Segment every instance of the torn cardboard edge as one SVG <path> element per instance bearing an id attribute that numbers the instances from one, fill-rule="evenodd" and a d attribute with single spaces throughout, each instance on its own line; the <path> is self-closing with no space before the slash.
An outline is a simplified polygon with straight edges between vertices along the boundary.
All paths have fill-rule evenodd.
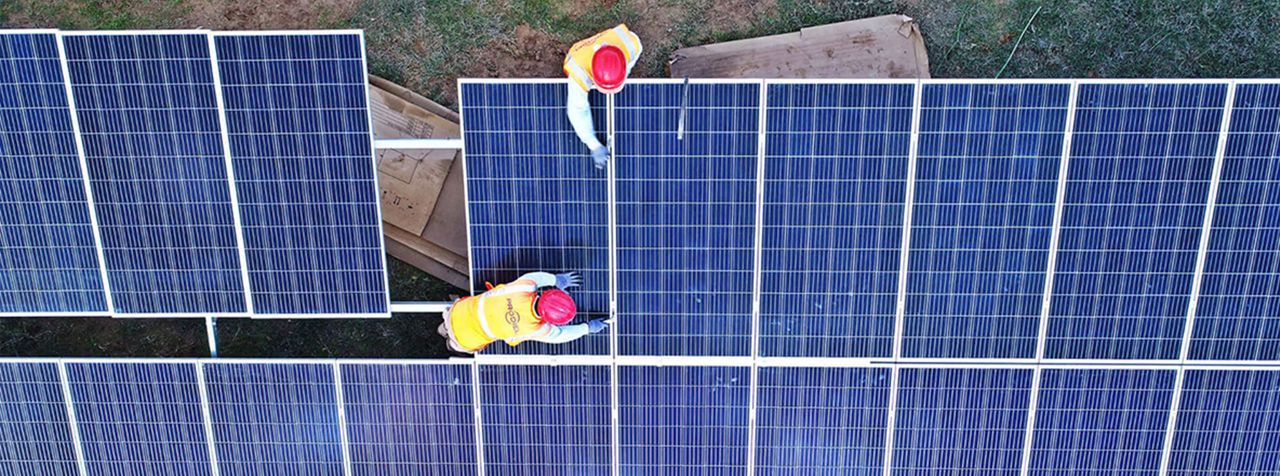
<path id="1" fill-rule="evenodd" d="M 920 30 L 912 18 L 902 15 L 887 15 L 876 17 L 804 28 L 797 32 L 684 48 L 674 52 L 669 64 L 671 77 L 793 79 L 830 78 L 929 78 L 928 56 Z"/>

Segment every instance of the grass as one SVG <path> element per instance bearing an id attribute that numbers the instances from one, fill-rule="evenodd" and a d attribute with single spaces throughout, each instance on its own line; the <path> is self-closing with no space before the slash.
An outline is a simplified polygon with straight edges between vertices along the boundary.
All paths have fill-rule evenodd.
<path id="1" fill-rule="evenodd" d="M 669 54 L 682 47 L 794 31 L 805 27 L 897 12 L 916 18 L 923 33 L 934 77 L 993 77 L 1010 54 L 1015 39 L 1037 7 L 1043 8 L 1007 68 L 1004 77 L 1162 77 L 1227 78 L 1280 77 L 1280 36 L 1271 32 L 1280 19 L 1280 2 L 1261 0 L 1227 1 L 939 0 L 760 0 L 365 0 L 352 8 L 319 6 L 317 10 L 280 11 L 254 8 L 261 0 L 249 0 L 237 14 L 252 16 L 246 19 L 224 18 L 226 25 L 208 24 L 196 12 L 218 0 L 0 0 L 0 23 L 8 26 L 101 29 L 235 27 L 237 21 L 264 21 L 250 14 L 276 11 L 290 28 L 364 28 L 371 71 L 447 105 L 453 105 L 459 76 L 558 76 L 565 48 L 576 40 L 624 21 L 642 36 L 646 50 L 634 72 L 637 76 L 665 76 Z M 446 355 L 434 333 L 439 316 L 409 315 L 386 320 L 259 321 L 222 320 L 218 327 L 224 356 L 309 356 L 422 357 Z M 0 355 L 204 355 L 204 324 L 197 320 L 0 319 Z M 392 258 L 389 264 L 393 300 L 442 300 L 462 292 Z"/>

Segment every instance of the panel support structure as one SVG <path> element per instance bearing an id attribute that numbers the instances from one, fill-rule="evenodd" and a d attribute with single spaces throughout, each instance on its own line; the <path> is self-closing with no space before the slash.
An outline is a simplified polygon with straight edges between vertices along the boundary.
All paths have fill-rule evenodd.
<path id="1" fill-rule="evenodd" d="M 1035 359 L 1039 361 L 1044 359 L 1046 349 L 1048 326 L 1058 254 L 1062 223 L 1065 206 L 1065 198 L 1068 180 L 1069 164 L 1079 85 L 1076 81 L 1071 83 L 1070 90 L 1059 166 L 1057 186 L 1046 269 L 1043 296 L 1041 303 L 1039 327 L 1035 349 Z M 1039 381 L 1038 370 L 1034 380 Z M 1034 393 L 1031 400 L 1035 401 Z M 1024 460 L 1024 474 L 1026 469 Z"/>
<path id="2" fill-rule="evenodd" d="M 341 371 L 341 364 L 334 362 L 331 364 L 335 389 L 335 400 L 337 409 L 343 468 L 345 476 L 352 476 L 353 471 L 351 458 L 349 437 L 348 435 L 345 402 Z"/>
<path id="3" fill-rule="evenodd" d="M 891 371 L 889 402 L 887 412 L 883 461 L 883 476 L 892 476 L 893 455 L 895 434 L 897 405 L 899 389 L 898 390 L 901 370 L 899 366 L 894 366 Z"/>
<path id="4" fill-rule="evenodd" d="M 377 150 L 393 150 L 397 149 L 422 150 L 461 150 L 463 147 L 463 140 L 460 138 L 456 139 L 374 139 L 374 148 Z"/>
<path id="5" fill-rule="evenodd" d="M 245 296 L 246 312 L 251 315 L 254 313 L 253 294 L 248 269 L 247 253 L 245 246 L 244 231 L 240 212 L 239 197 L 235 172 L 231 154 L 229 132 L 219 66 L 219 58 L 213 34 L 206 35 L 212 69 L 211 71 L 220 130 L 220 138 L 229 189 L 229 196 L 235 233 L 235 238 L 240 262 L 239 264 Z M 216 356 L 216 349 L 211 348 L 212 356 Z"/>
<path id="6" fill-rule="evenodd" d="M 60 381 L 60 385 L 62 392 L 75 456 L 78 467 L 79 474 L 82 476 L 88 476 L 87 466 L 82 442 L 80 434 L 71 390 L 65 363 L 60 361 L 56 363 Z"/>
<path id="7" fill-rule="evenodd" d="M 477 471 L 477 476 L 485 476 L 486 473 L 484 455 L 483 420 L 482 416 L 481 393 L 479 366 L 478 362 L 473 361 L 471 365 L 472 381 L 472 394 L 473 414 Z"/>
<path id="8" fill-rule="evenodd" d="M 617 267 L 618 262 L 617 239 L 617 220 L 616 211 L 617 207 L 616 186 L 617 163 L 616 154 L 607 166 L 607 182 L 606 194 L 607 207 L 609 288 L 609 320 L 617 320 Z M 609 328 L 610 370 L 611 466 L 613 474 L 621 474 L 620 457 L 621 453 L 619 365 L 617 361 L 619 336 L 617 326 L 612 324 Z M 615 150 L 615 95 L 606 95 L 606 144 L 612 155 Z"/>
<path id="9" fill-rule="evenodd" d="M 194 363 L 197 379 L 198 391 L 203 419 L 203 424 L 212 472 L 212 476 L 220 476 L 220 471 L 218 462 L 216 442 L 214 436 L 210 404 L 206 384 L 204 369 L 204 363 L 200 362 Z"/>
<path id="10" fill-rule="evenodd" d="M 759 87 L 759 105 L 755 208 L 754 252 L 753 259 L 750 353 L 751 363 L 749 379 L 748 433 L 746 468 L 747 475 L 756 474 L 756 461 L 758 425 L 758 388 L 759 374 L 762 279 L 763 231 L 765 192 L 765 150 L 767 138 L 768 84 L 762 81 Z"/>
<path id="11" fill-rule="evenodd" d="M 917 82 L 914 91 L 911 122 L 909 150 L 903 216 L 903 228 L 899 260 L 899 271 L 897 287 L 897 297 L 895 311 L 895 325 L 892 344 L 892 359 L 902 359 L 902 345 L 904 338 L 908 275 L 911 233 L 917 170 L 922 100 L 923 82 Z M 890 414 L 892 419 L 893 407 L 890 407 Z M 897 401 L 895 397 L 891 397 L 891 402 Z"/>
<path id="12" fill-rule="evenodd" d="M 1029 398 L 1022 454 L 1020 473 L 1023 476 L 1028 476 L 1029 474 L 1033 440 L 1033 435 L 1036 422 L 1036 414 L 1038 407 L 1038 399 L 1042 373 L 1042 369 L 1039 367 L 1033 369 L 1033 376 Z"/>

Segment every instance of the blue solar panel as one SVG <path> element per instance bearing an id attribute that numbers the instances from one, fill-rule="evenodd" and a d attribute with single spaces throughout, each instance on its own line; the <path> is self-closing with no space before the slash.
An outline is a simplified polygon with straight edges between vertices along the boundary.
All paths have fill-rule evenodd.
<path id="1" fill-rule="evenodd" d="M 49 34 L 0 34 L 0 251 L 0 313 L 106 312 L 107 308 L 101 272 L 60 62 L 56 36 Z"/>
<path id="2" fill-rule="evenodd" d="M 100 364 L 67 364 L 67 372 L 87 468 L 91 474 L 164 474 L 207 475 L 212 474 L 195 365 L 188 363 L 104 363 Z"/>
<path id="3" fill-rule="evenodd" d="M 325 364 L 205 364 L 205 374 L 219 468 L 221 476 L 275 474 L 343 475 L 341 435 L 332 366 Z"/>
<path id="4" fill-rule="evenodd" d="M 561 272 L 578 271 L 584 280 L 580 288 L 571 289 L 581 316 L 578 321 L 609 314 L 607 173 L 594 168 L 586 148 L 575 135 L 565 113 L 565 82 L 512 84 L 464 83 L 461 87 L 460 111 L 465 129 L 465 156 L 469 210 L 473 288 L 478 292 L 485 290 L 484 283 L 503 284 L 531 271 Z M 511 350 L 497 344 L 490 349 L 499 353 L 574 354 L 608 354 L 608 339 L 588 337 L 563 346 L 529 342 Z M 592 97 L 597 132 L 606 131 L 604 100 L 599 94 Z"/>
<path id="5" fill-rule="evenodd" d="M 1046 358 L 1127 359 L 1178 359 L 1226 90 L 1223 84 L 1080 84 L 1078 98 L 1046 348 Z"/>
<path id="6" fill-rule="evenodd" d="M 609 474 L 611 466 L 610 366 L 488 366 L 480 368 L 482 413 L 485 451 L 485 475 L 520 475 L 529 474 L 552 475 Z"/>
<path id="7" fill-rule="evenodd" d="M 371 144 L 362 38 L 357 33 L 214 36 L 227 125 L 254 308 L 257 314 L 296 315 L 383 315 L 389 312 L 378 195 Z"/>
<path id="8" fill-rule="evenodd" d="M 634 84 L 616 95 L 615 150 L 616 172 L 618 353 L 632 355 L 749 355 L 752 289 L 760 84 Z"/>
<path id="9" fill-rule="evenodd" d="M 953 474 L 1014 475 L 1020 472 L 1032 378 L 1032 369 L 927 369 L 905 368 L 900 370 L 893 464 L 895 474 Z"/>
<path id="10" fill-rule="evenodd" d="M 1068 474 L 1155 474 L 1159 467 L 1175 377 L 1175 370 L 1083 369 L 1044 369 L 1042 373 L 1030 463 L 1031 474 L 1057 475 Z"/>
<path id="11" fill-rule="evenodd" d="M 746 475 L 749 381 L 750 368 L 698 367 L 619 367 L 619 412 L 621 464 L 622 474 L 684 475 L 689 474 Z"/>
<path id="12" fill-rule="evenodd" d="M 0 467 L 5 474 L 21 476 L 78 475 L 75 451 L 72 444 L 71 432 L 56 363 L 0 363 Z"/>
<path id="13" fill-rule="evenodd" d="M 759 368 L 756 468 L 761 475 L 821 474 L 845 474 L 882 475 L 891 369 L 884 368 Z"/>
<path id="14" fill-rule="evenodd" d="M 1280 360 L 1280 252 L 1280 154 L 1280 85 L 1240 84 L 1237 89 L 1221 174 L 1190 352 L 1191 359 L 1260 360 Z"/>
<path id="15" fill-rule="evenodd" d="M 1280 475 L 1280 416 L 1280 371 L 1240 371 L 1186 370 L 1168 474 L 1185 475 Z"/>
<path id="16" fill-rule="evenodd" d="M 154 35 L 72 35 L 64 37 L 69 72 L 93 194 L 115 313 L 119 314 L 230 314 L 247 312 L 228 178 L 206 34 L 158 34 Z"/>
<path id="17" fill-rule="evenodd" d="M 782 84 L 769 86 L 766 126 L 761 304 L 760 354 L 768 356 L 846 357 L 889 357 L 892 350 L 914 87 L 910 84 Z"/>
<path id="18" fill-rule="evenodd" d="M 903 344 L 903 356 L 943 358 L 1035 358 L 1070 88 L 1069 84 L 1024 84 L 996 85 L 936 84 L 923 87 Z"/>
<path id="19" fill-rule="evenodd" d="M 412 365 L 361 364 L 342 366 L 342 382 L 353 475 L 419 474 L 475 474 L 476 454 L 470 365 Z"/>

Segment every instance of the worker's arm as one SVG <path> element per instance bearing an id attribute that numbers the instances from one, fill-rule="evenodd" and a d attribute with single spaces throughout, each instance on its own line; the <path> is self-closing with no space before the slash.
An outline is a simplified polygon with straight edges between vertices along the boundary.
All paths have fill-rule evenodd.
<path id="1" fill-rule="evenodd" d="M 536 288 L 555 286 L 557 281 L 556 276 L 550 273 L 542 272 L 530 272 L 521 276 L 516 280 L 532 280 Z"/>
<path id="2" fill-rule="evenodd" d="M 590 150 L 594 150 L 604 145 L 597 139 L 588 97 L 588 92 L 584 90 L 575 82 L 569 81 L 567 85 L 567 98 L 566 107 L 569 120 L 572 125 L 577 136 Z"/>
<path id="3" fill-rule="evenodd" d="M 590 326 L 587 324 L 580 324 L 576 325 L 572 325 L 550 326 L 551 330 L 545 335 L 531 338 L 531 340 L 547 343 L 558 344 L 572 341 L 582 337 L 590 333 Z"/>

